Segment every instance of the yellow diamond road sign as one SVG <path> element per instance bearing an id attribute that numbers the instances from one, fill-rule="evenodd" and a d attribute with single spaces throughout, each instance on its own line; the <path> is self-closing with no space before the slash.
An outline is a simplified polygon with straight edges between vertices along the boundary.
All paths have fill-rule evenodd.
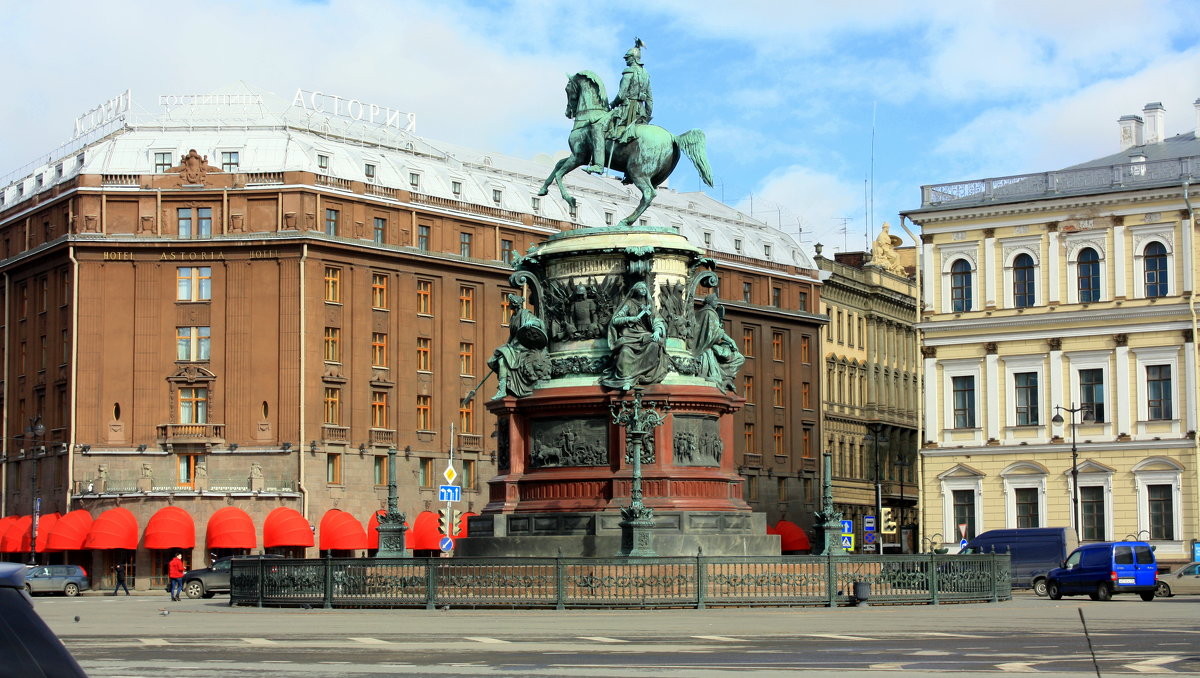
<path id="1" fill-rule="evenodd" d="M 449 484 L 453 484 L 458 475 L 454 469 L 452 465 L 448 465 L 443 475 Z"/>

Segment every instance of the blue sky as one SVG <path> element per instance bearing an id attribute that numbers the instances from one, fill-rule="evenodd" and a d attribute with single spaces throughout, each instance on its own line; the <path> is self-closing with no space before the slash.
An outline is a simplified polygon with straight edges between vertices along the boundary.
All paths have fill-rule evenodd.
<path id="1" fill-rule="evenodd" d="M 288 98 L 298 88 L 324 91 L 417 113 L 420 135 L 525 157 L 562 152 L 570 123 L 563 115 L 565 73 L 596 70 L 615 91 L 624 52 L 638 35 L 648 44 L 643 56 L 655 92 L 655 122 L 678 134 L 694 127 L 706 130 L 717 186 L 708 192 L 794 234 L 803 227 L 806 248 L 820 240 L 830 249 L 862 249 L 869 210 L 873 233 L 903 210 L 918 207 L 923 184 L 1056 169 L 1118 151 L 1117 119 L 1155 100 L 1165 103 L 1168 135 L 1195 130 L 1200 84 L 1200 2 L 1170 1 L 843 2 L 839 3 L 694 0 L 555 2 L 549 0 L 390 2 L 310 2 L 209 0 L 196 4 L 131 1 L 6 4 L 0 35 L 0 62 L 6 65 L 7 101 L 0 114 L 0 175 L 66 142 L 76 116 L 129 87 L 143 110 L 154 111 L 158 94 L 207 92 L 241 80 Z M 697 175 L 685 161 L 670 182 L 678 190 L 696 190 Z M 870 187 L 872 123 L 874 118 L 874 180 Z"/>

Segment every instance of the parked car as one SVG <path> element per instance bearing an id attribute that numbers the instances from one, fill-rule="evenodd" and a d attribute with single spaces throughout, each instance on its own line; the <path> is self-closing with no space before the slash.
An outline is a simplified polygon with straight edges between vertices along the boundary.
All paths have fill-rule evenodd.
<path id="1" fill-rule="evenodd" d="M 1157 564 L 1152 546 L 1145 542 L 1125 541 L 1086 544 L 1075 549 L 1064 562 L 1062 567 L 1051 570 L 1047 578 L 1047 593 L 1051 599 L 1058 600 L 1065 595 L 1088 595 L 1094 600 L 1109 600 L 1113 594 L 1136 593 L 1145 601 L 1154 600 L 1157 580 Z"/>
<path id="2" fill-rule="evenodd" d="M 61 593 L 67 596 L 76 596 L 81 591 L 85 591 L 90 588 L 88 575 L 85 569 L 76 565 L 48 565 L 46 566 L 28 566 L 25 575 L 25 588 L 30 594 L 43 593 Z"/>
<path id="3" fill-rule="evenodd" d="M 1155 594 L 1160 597 L 1168 597 L 1180 594 L 1200 594 L 1200 562 L 1192 562 L 1174 572 L 1160 576 L 1156 585 Z"/>
<path id="4" fill-rule="evenodd" d="M 230 576 L 231 572 L 231 561 L 236 558 L 241 559 L 278 559 L 284 556 L 269 554 L 260 555 L 227 556 L 215 559 L 211 567 L 191 570 L 187 571 L 183 578 L 183 591 L 190 598 L 211 598 L 218 593 L 228 593 L 231 588 Z"/>
<path id="5" fill-rule="evenodd" d="M 28 678 L 60 677 L 65 678 L 86 678 L 86 674 L 67 649 L 33 608 L 32 602 L 25 587 L 25 572 L 27 567 L 18 563 L 0 563 L 0 647 L 2 651 L 3 661 L 0 665 L 0 675 Z"/>
<path id="6" fill-rule="evenodd" d="M 1068 554 L 1078 545 L 1074 531 L 1063 527 L 1025 528 L 992 530 L 984 532 L 971 539 L 960 553 L 969 554 L 1007 553 L 1010 557 L 1010 571 L 1013 588 L 1031 588 L 1040 596 L 1046 596 L 1047 573 L 1052 569 L 1059 567 Z"/>

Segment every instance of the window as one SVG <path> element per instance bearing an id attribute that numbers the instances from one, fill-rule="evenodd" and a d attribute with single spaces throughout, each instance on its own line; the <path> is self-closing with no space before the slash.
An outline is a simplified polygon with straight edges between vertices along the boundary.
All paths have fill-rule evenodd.
<path id="1" fill-rule="evenodd" d="M 800 355 L 800 359 L 802 363 L 811 363 L 811 345 L 809 336 L 801 336 Z"/>
<path id="2" fill-rule="evenodd" d="M 807 312 L 809 307 L 809 295 L 807 291 L 803 291 L 799 293 L 799 298 L 798 309 L 803 312 Z"/>
<path id="3" fill-rule="evenodd" d="M 179 421 L 183 424 L 203 424 L 207 422 L 208 389 L 203 387 L 181 387 L 178 392 Z"/>
<path id="4" fill-rule="evenodd" d="M 417 249 L 428 251 L 430 248 L 430 227 L 426 225 L 418 225 L 417 242 Z"/>
<path id="5" fill-rule="evenodd" d="M 387 344 L 388 336 L 386 333 L 374 332 L 372 334 L 371 354 L 372 364 L 373 367 L 388 367 L 387 356 Z"/>
<path id="6" fill-rule="evenodd" d="M 509 294 L 515 294 L 515 292 L 506 292 L 502 290 L 501 297 L 500 319 L 502 328 L 508 326 L 515 311 L 508 302 L 508 298 Z"/>
<path id="7" fill-rule="evenodd" d="M 954 428 L 972 428 L 976 427 L 975 416 L 975 376 L 954 376 L 952 380 L 953 404 Z"/>
<path id="8" fill-rule="evenodd" d="M 341 421 L 341 389 L 338 387 L 324 387 L 324 423 L 328 425 L 340 425 Z"/>
<path id="9" fill-rule="evenodd" d="M 205 456 L 201 454 L 192 454 L 182 453 L 178 455 L 178 485 L 182 487 L 194 487 L 197 467 L 205 464 Z"/>
<path id="10" fill-rule="evenodd" d="M 210 326 L 198 327 L 177 327 L 177 361 L 206 361 L 210 359 Z"/>
<path id="11" fill-rule="evenodd" d="M 780 426 L 773 426 L 773 454 L 781 456 L 785 454 L 784 443 L 784 427 Z"/>
<path id="12" fill-rule="evenodd" d="M 179 238 L 188 239 L 206 239 L 212 237 L 212 208 L 177 208 L 177 230 Z"/>
<path id="13" fill-rule="evenodd" d="M 514 244 L 512 240 L 508 239 L 502 239 L 501 241 L 500 260 L 511 265 L 513 261 L 514 249 Z"/>
<path id="14" fill-rule="evenodd" d="M 468 286 L 460 286 L 459 297 L 459 316 L 461 320 L 473 320 L 474 316 L 473 305 L 475 288 Z"/>
<path id="15" fill-rule="evenodd" d="M 1027 308 L 1035 305 L 1035 271 L 1033 258 L 1029 254 L 1021 253 L 1013 261 L 1013 301 L 1015 308 Z"/>
<path id="16" fill-rule="evenodd" d="M 421 177 L 419 173 L 411 172 L 409 174 L 409 181 L 411 190 L 415 191 L 419 191 L 421 182 Z"/>
<path id="17" fill-rule="evenodd" d="M 535 196 L 531 198 L 531 208 L 534 212 L 538 212 L 540 209 L 540 197 Z"/>
<path id="18" fill-rule="evenodd" d="M 811 393 L 812 391 L 810 382 L 802 382 L 801 392 L 802 408 L 807 409 L 812 409 L 812 402 Z"/>
<path id="19" fill-rule="evenodd" d="M 324 154 L 317 154 L 317 162 L 318 168 L 322 171 L 328 171 L 330 162 L 329 156 Z"/>
<path id="20" fill-rule="evenodd" d="M 1146 369 L 1147 403 L 1147 414 L 1149 420 L 1172 420 L 1172 398 L 1171 365 L 1148 365 Z"/>
<path id="21" fill-rule="evenodd" d="M 782 289 L 778 287 L 772 287 L 772 306 L 779 308 L 782 306 Z"/>
<path id="22" fill-rule="evenodd" d="M 1080 252 L 1077 263 L 1078 303 L 1089 303 L 1101 300 L 1100 279 L 1100 269 L 1099 256 L 1094 248 L 1085 248 Z"/>
<path id="23" fill-rule="evenodd" d="M 1175 539 L 1174 530 L 1175 519 L 1173 505 L 1174 489 L 1172 485 L 1166 484 L 1146 485 L 1147 494 L 1150 540 L 1171 540 Z"/>
<path id="24" fill-rule="evenodd" d="M 342 483 L 342 455 L 339 453 L 327 453 L 326 474 L 326 478 L 327 484 L 332 484 L 336 485 Z"/>
<path id="25" fill-rule="evenodd" d="M 432 426 L 432 397 L 428 395 L 418 395 L 416 398 L 417 430 L 431 430 Z"/>
<path id="26" fill-rule="evenodd" d="M 432 286 L 432 281 L 426 280 L 418 280 L 416 284 L 417 300 L 417 314 L 430 315 L 432 306 L 431 300 Z"/>
<path id="27" fill-rule="evenodd" d="M 461 197 L 463 186 L 462 181 L 452 181 L 452 191 L 453 195 L 457 197 Z"/>
<path id="28" fill-rule="evenodd" d="M 755 332 L 754 328 L 743 328 L 743 341 L 742 352 L 745 357 L 754 357 Z"/>
<path id="29" fill-rule="evenodd" d="M 975 498 L 975 492 L 971 490 L 953 490 L 952 493 L 954 526 L 966 525 L 964 538 L 969 539 L 973 538 L 976 533 Z"/>
<path id="30" fill-rule="evenodd" d="M 742 395 L 746 400 L 748 404 L 753 404 L 754 400 L 754 375 L 744 375 L 743 380 L 743 391 Z"/>
<path id="31" fill-rule="evenodd" d="M 326 327 L 324 330 L 324 360 L 327 362 L 340 362 L 340 328 Z"/>
<path id="32" fill-rule="evenodd" d="M 387 309 L 387 287 L 388 279 L 387 274 L 381 273 L 372 273 L 372 307 L 380 309 Z"/>
<path id="33" fill-rule="evenodd" d="M 784 407 L 784 402 L 783 379 L 774 379 L 772 383 L 772 399 L 774 407 Z"/>
<path id="34" fill-rule="evenodd" d="M 474 408 L 469 404 L 464 406 L 459 406 L 458 417 L 458 433 L 471 434 L 475 432 Z"/>
<path id="35" fill-rule="evenodd" d="M 154 173 L 163 173 L 168 171 L 172 167 L 171 152 L 154 152 Z"/>
<path id="36" fill-rule="evenodd" d="M 780 332 L 772 332 L 772 359 L 778 361 L 783 361 L 783 334 Z"/>
<path id="37" fill-rule="evenodd" d="M 1039 424 L 1038 383 L 1038 375 L 1035 371 L 1027 373 L 1018 373 L 1014 375 L 1016 402 L 1016 426 L 1034 426 Z"/>
<path id="38" fill-rule="evenodd" d="M 328 267 L 328 266 L 324 268 L 324 276 L 325 302 L 341 303 L 340 294 L 341 268 Z"/>
<path id="39" fill-rule="evenodd" d="M 373 241 L 377 244 L 384 244 L 386 237 L 387 219 L 380 217 L 374 217 L 373 222 L 374 227 L 373 234 Z"/>
<path id="40" fill-rule="evenodd" d="M 462 488 L 469 490 L 477 489 L 478 484 L 477 480 L 476 463 L 474 460 L 464 460 L 463 465 Z"/>
<path id="41" fill-rule="evenodd" d="M 364 165 L 364 173 L 365 177 L 368 182 L 374 182 L 376 175 L 376 164 L 366 163 Z"/>
<path id="42" fill-rule="evenodd" d="M 1015 488 L 1014 493 L 1014 498 L 1016 513 L 1016 528 L 1034 528 L 1039 527 L 1039 515 L 1038 488 Z"/>
<path id="43" fill-rule="evenodd" d="M 467 342 L 460 342 L 459 354 L 460 366 L 460 374 L 470 376 L 475 374 L 474 361 L 474 344 Z"/>
<path id="44" fill-rule="evenodd" d="M 578 214 L 578 199 L 575 204 L 570 204 L 568 207 L 568 211 L 569 215 L 572 220 L 576 219 Z"/>
<path id="45" fill-rule="evenodd" d="M 435 475 L 433 463 L 435 461 L 431 458 L 421 458 L 419 470 L 419 483 L 421 487 L 429 488 L 433 487 L 437 479 Z"/>
<path id="46" fill-rule="evenodd" d="M 1080 506 L 1082 526 L 1082 538 L 1087 541 L 1104 541 L 1106 537 L 1106 524 L 1105 511 L 1104 490 L 1103 486 L 1080 486 Z"/>
<path id="47" fill-rule="evenodd" d="M 177 272 L 177 301 L 206 301 L 211 300 L 211 267 L 178 267 Z"/>
<path id="48" fill-rule="evenodd" d="M 758 476 L 746 476 L 746 497 L 747 501 L 758 501 Z"/>
<path id="49" fill-rule="evenodd" d="M 416 339 L 417 345 L 417 362 L 416 367 L 418 371 L 427 372 L 431 370 L 431 338 L 419 337 Z"/>
<path id="50" fill-rule="evenodd" d="M 465 257 L 472 257 L 472 246 L 473 234 L 466 232 L 460 232 L 460 256 Z"/>
<path id="51" fill-rule="evenodd" d="M 952 264 L 950 285 L 951 297 L 951 308 L 953 312 L 966 312 L 971 310 L 972 300 L 972 274 L 970 262 L 965 259 L 958 259 Z"/>
<path id="52" fill-rule="evenodd" d="M 712 242 L 712 233 L 706 230 L 703 234 L 703 242 L 706 248 L 711 248 Z"/>
<path id="53" fill-rule="evenodd" d="M 612 226 L 614 218 L 614 213 L 606 211 L 604 214 L 604 218 L 606 226 Z"/>
<path id="54" fill-rule="evenodd" d="M 740 253 L 742 249 L 742 239 L 734 239 L 734 247 L 736 252 Z"/>
<path id="55" fill-rule="evenodd" d="M 389 394 L 385 391 L 373 390 L 371 393 L 371 427 L 384 429 L 388 428 L 388 406 Z"/>
<path id="56" fill-rule="evenodd" d="M 771 257 L 772 248 L 770 244 L 764 244 L 763 249 L 764 257 L 769 258 Z"/>
<path id="57" fill-rule="evenodd" d="M 1090 410 L 1096 422 L 1100 423 L 1104 422 L 1104 382 L 1103 369 L 1082 369 L 1078 371 L 1081 406 L 1086 410 Z"/>
<path id="58" fill-rule="evenodd" d="M 221 166 L 223 172 L 236 172 L 239 170 L 240 162 L 240 153 L 236 151 L 223 151 L 221 154 Z"/>
<path id="59" fill-rule="evenodd" d="M 743 301 L 749 303 L 752 299 L 752 282 L 743 282 Z"/>
<path id="60" fill-rule="evenodd" d="M 325 209 L 325 227 L 324 231 L 326 235 L 333 236 L 338 235 L 338 231 L 339 209 Z"/>
<path id="61" fill-rule="evenodd" d="M 374 456 L 374 467 L 373 471 L 374 483 L 377 487 L 388 484 L 388 474 L 387 469 L 388 457 L 382 455 Z"/>
<path id="62" fill-rule="evenodd" d="M 1167 252 L 1165 247 L 1162 243 L 1155 241 L 1150 243 L 1145 247 L 1143 255 L 1143 265 L 1145 285 L 1145 296 L 1149 298 L 1168 296 L 1168 283 Z"/>
<path id="63" fill-rule="evenodd" d="M 744 423 L 744 441 L 745 445 L 744 452 L 750 454 L 757 452 L 755 437 L 755 424 L 751 423 Z"/>
<path id="64" fill-rule="evenodd" d="M 503 191 L 500 189 L 492 189 L 492 198 L 493 202 L 497 205 L 501 205 L 503 198 Z"/>

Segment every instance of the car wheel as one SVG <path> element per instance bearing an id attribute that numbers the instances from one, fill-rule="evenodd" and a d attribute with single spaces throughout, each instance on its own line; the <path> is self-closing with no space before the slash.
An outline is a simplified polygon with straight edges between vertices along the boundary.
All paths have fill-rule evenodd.
<path id="1" fill-rule="evenodd" d="M 1154 592 L 1157 597 L 1172 597 L 1173 594 L 1168 583 L 1164 581 L 1157 581 Z"/>
<path id="2" fill-rule="evenodd" d="M 79 588 L 77 584 L 73 583 L 67 583 L 64 588 L 64 594 L 69 597 L 77 596 L 79 592 Z"/>
<path id="3" fill-rule="evenodd" d="M 1112 591 L 1110 587 L 1107 583 L 1102 583 L 1097 585 L 1093 600 L 1106 601 L 1110 600 L 1112 596 Z"/>
<path id="4" fill-rule="evenodd" d="M 26 583 L 24 586 L 26 593 L 32 596 L 33 592 L 32 588 L 30 584 Z"/>
<path id="5" fill-rule="evenodd" d="M 1049 582 L 1046 586 L 1048 597 L 1053 600 L 1060 600 L 1063 596 L 1058 582 Z"/>
<path id="6" fill-rule="evenodd" d="M 1036 579 L 1033 584 L 1033 592 L 1040 597 L 1045 597 L 1047 594 L 1047 584 L 1045 579 Z"/>
<path id="7" fill-rule="evenodd" d="M 190 580 L 184 587 L 184 591 L 188 597 L 194 599 L 201 598 L 204 594 L 204 585 L 198 580 Z"/>
<path id="8" fill-rule="evenodd" d="M 1155 591 L 1149 591 L 1147 592 L 1141 592 L 1140 596 L 1143 601 L 1149 602 L 1154 600 L 1155 596 Z"/>

